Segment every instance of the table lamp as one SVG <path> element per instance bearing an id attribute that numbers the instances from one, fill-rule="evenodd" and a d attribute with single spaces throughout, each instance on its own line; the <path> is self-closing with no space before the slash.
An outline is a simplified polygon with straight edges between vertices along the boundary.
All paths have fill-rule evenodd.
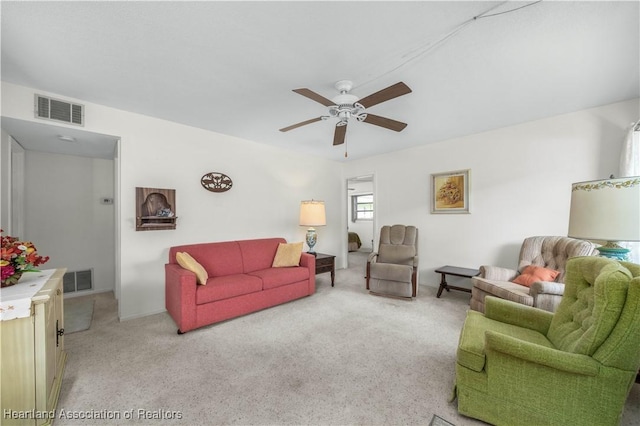
<path id="1" fill-rule="evenodd" d="M 299 224 L 301 226 L 308 226 L 306 237 L 306 242 L 309 247 L 308 253 L 315 254 L 314 247 L 317 242 L 317 234 L 314 227 L 326 225 L 326 218 L 324 201 L 311 200 L 301 201 L 300 209 Z"/>
<path id="2" fill-rule="evenodd" d="M 597 248 L 602 256 L 622 260 L 628 260 L 629 249 L 619 246 L 618 241 L 640 241 L 640 177 L 623 177 L 592 181 L 573 183 L 571 201 L 568 236 L 581 239 L 590 240 L 607 241 L 604 245 Z"/>

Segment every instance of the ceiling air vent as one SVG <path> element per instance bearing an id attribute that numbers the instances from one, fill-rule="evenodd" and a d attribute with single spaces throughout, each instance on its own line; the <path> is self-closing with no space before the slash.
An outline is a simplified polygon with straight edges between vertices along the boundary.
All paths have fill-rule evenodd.
<path id="1" fill-rule="evenodd" d="M 37 118 L 60 121 L 65 123 L 83 126 L 84 124 L 84 106 L 79 104 L 75 104 L 68 102 L 35 94 L 35 112 Z"/>

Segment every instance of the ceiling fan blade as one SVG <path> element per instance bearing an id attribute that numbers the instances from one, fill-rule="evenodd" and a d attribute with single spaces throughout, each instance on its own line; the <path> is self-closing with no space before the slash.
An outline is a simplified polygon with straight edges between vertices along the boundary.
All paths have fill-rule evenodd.
<path id="1" fill-rule="evenodd" d="M 294 89 L 293 91 L 312 100 L 313 100 L 326 106 L 331 106 L 335 105 L 332 101 L 306 88 L 302 88 L 298 89 Z"/>
<path id="2" fill-rule="evenodd" d="M 399 132 L 403 130 L 408 124 L 401 122 L 384 117 L 379 116 L 368 113 L 367 112 L 367 117 L 363 121 L 367 123 L 375 125 Z"/>
<path id="3" fill-rule="evenodd" d="M 412 92 L 412 91 L 407 85 L 401 82 L 395 84 L 370 95 L 364 98 L 359 100 L 359 103 L 366 108 L 370 107 L 389 100 Z"/>
<path id="4" fill-rule="evenodd" d="M 333 144 L 334 146 L 343 144 L 345 142 L 345 138 L 347 126 L 346 124 L 342 126 L 336 126 L 335 129 Z"/>
<path id="5" fill-rule="evenodd" d="M 284 128 L 278 129 L 282 132 L 286 132 L 293 129 L 322 120 L 322 117 L 318 117 L 316 118 L 310 119 Z"/>

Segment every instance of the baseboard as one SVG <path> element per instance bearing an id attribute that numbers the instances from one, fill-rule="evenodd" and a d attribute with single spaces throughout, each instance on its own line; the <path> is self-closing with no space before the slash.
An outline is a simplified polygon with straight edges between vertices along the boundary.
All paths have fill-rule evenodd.
<path id="1" fill-rule="evenodd" d="M 68 293 L 64 294 L 64 300 L 69 299 L 86 296 L 91 295 L 95 295 L 105 293 L 109 293 L 109 292 L 113 293 L 115 291 L 112 289 L 104 289 L 100 290 L 87 290 L 78 292 Z"/>

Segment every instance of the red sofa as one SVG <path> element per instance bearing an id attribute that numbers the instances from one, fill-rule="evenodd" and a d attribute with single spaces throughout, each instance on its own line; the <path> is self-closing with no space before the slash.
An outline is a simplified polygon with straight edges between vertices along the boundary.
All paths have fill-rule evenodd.
<path id="1" fill-rule="evenodd" d="M 169 251 L 169 261 L 165 266 L 165 285 L 166 309 L 177 324 L 179 334 L 207 325 L 222 321 L 313 294 L 315 290 L 315 256 L 302 252 L 299 267 L 271 268 L 279 244 L 287 241 L 282 238 L 261 239 L 194 244 L 171 247 Z M 208 271 L 208 279 L 206 285 L 197 285 L 195 273 L 183 268 L 176 261 L 176 252 L 187 252 Z"/>

